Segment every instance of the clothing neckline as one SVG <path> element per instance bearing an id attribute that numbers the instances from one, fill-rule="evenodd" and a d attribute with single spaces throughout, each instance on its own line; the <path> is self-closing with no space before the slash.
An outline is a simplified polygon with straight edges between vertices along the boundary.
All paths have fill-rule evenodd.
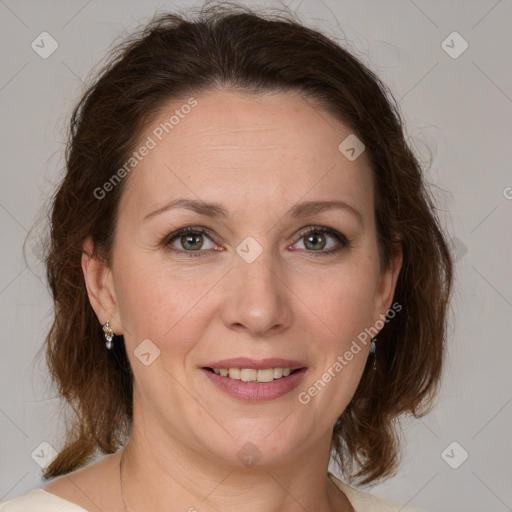
<path id="1" fill-rule="evenodd" d="M 352 500 L 356 497 L 355 495 L 358 491 L 347 484 L 343 482 L 335 476 L 332 472 L 328 471 L 327 476 L 334 484 L 339 489 L 345 494 L 348 500 L 354 509 L 355 504 Z M 33 492 L 42 492 L 52 497 L 52 499 L 71 505 L 77 509 L 72 512 L 88 512 L 86 509 L 75 503 L 53 493 L 43 488 L 39 488 L 32 491 Z"/>
<path id="2" fill-rule="evenodd" d="M 75 503 L 53 493 L 43 488 L 39 488 L 32 490 L 29 494 L 37 493 L 41 494 L 47 498 L 52 500 L 54 504 L 59 503 L 68 505 L 66 511 L 70 507 L 74 507 L 68 512 L 89 512 L 88 510 Z M 48 503 L 51 505 L 53 503 Z"/>

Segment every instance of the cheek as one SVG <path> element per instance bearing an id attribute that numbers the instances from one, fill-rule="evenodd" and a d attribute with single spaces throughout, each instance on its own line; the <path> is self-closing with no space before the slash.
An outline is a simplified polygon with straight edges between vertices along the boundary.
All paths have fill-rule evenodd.
<path id="1" fill-rule="evenodd" d="M 378 279 L 374 261 L 362 256 L 359 258 L 354 258 L 350 265 L 340 266 L 334 269 L 320 279 L 315 287 L 315 293 L 305 294 L 307 307 L 317 315 L 316 323 L 323 322 L 325 326 L 325 330 L 334 344 L 342 348 L 343 344 L 355 337 L 366 328 L 370 326 L 374 315 L 375 296 L 378 284 Z M 311 282 L 307 282 L 307 287 L 311 286 Z"/>
<path id="2" fill-rule="evenodd" d="M 116 274 L 115 287 L 121 322 L 126 332 L 125 339 L 132 348 L 146 338 L 153 340 L 159 347 L 173 340 L 173 346 L 177 347 L 176 342 L 190 337 L 191 325 L 196 329 L 198 320 L 196 311 L 204 310 L 203 300 L 211 288 L 211 280 L 192 272 L 185 272 L 175 266 L 171 266 L 160 258 L 154 258 L 149 254 L 131 254 L 127 251 L 115 261 L 119 270 Z"/>
<path id="3" fill-rule="evenodd" d="M 372 325 L 374 297 L 376 288 L 376 274 L 366 265 L 353 265 L 330 275 L 323 283 L 322 292 L 309 297 L 306 303 L 312 308 L 316 315 L 306 320 L 309 329 L 313 329 L 316 339 L 315 347 L 322 349 L 315 352 L 316 363 L 311 376 L 299 397 L 299 402 L 305 405 L 315 417 L 320 417 L 329 424 L 333 424 L 350 402 L 357 388 L 364 370 L 371 340 L 364 330 Z"/>

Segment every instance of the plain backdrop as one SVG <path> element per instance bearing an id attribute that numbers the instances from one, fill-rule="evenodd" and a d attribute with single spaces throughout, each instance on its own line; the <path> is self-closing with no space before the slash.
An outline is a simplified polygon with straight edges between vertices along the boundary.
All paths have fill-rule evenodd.
<path id="1" fill-rule="evenodd" d="M 455 290 L 451 309 L 446 370 L 436 409 L 421 420 L 406 418 L 403 422 L 403 461 L 397 477 L 365 490 L 428 511 L 504 511 L 512 509 L 512 392 L 511 379 L 512 281 L 511 261 L 512 179 L 512 76 L 509 59 L 512 52 L 512 6 L 510 0 L 452 1 L 398 0 L 388 1 L 296 0 L 286 3 L 305 23 L 335 38 L 350 49 L 384 80 L 399 101 L 411 144 L 425 166 L 425 173 L 436 186 L 433 190 L 457 260 Z M 1 152 L 0 225 L 1 234 L 0 299 L 1 352 L 0 363 L 0 502 L 42 486 L 40 461 L 60 447 L 65 427 L 56 391 L 50 386 L 43 356 L 37 357 L 52 318 L 51 301 L 46 287 L 37 238 L 33 233 L 27 239 L 28 268 L 21 247 L 61 173 L 66 129 L 70 113 L 92 68 L 103 58 L 113 42 L 148 21 L 155 12 L 200 4 L 187 2 L 67 0 L 27 1 L 0 0 L 0 59 Z M 284 4 L 268 1 L 257 5 L 280 7 Z"/>

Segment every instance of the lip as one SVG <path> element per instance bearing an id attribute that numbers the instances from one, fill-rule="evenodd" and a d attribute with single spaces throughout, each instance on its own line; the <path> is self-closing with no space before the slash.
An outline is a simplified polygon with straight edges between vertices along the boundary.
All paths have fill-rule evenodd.
<path id="1" fill-rule="evenodd" d="M 222 360 L 206 364 L 203 368 L 207 368 L 218 369 L 222 368 L 226 369 L 233 368 L 241 368 L 262 369 L 282 367 L 283 368 L 289 368 L 293 370 L 304 368 L 307 366 L 306 365 L 298 361 L 279 358 L 272 358 L 258 359 L 258 360 L 245 357 L 241 357 L 239 358 L 235 358 Z"/>
<path id="2" fill-rule="evenodd" d="M 218 389 L 237 399 L 248 402 L 258 402 L 276 399 L 290 392 L 297 387 L 308 370 L 305 366 L 288 376 L 265 383 L 251 382 L 246 382 L 219 375 L 205 368 L 200 369 Z M 272 360 L 274 365 L 276 360 Z M 231 359 L 229 364 L 232 364 Z"/>

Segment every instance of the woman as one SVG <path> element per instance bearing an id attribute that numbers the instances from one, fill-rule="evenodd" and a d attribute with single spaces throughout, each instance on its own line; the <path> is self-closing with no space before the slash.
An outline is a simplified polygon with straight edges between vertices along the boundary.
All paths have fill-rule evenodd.
<path id="1" fill-rule="evenodd" d="M 71 120 L 66 174 L 54 198 L 47 272 L 55 304 L 55 320 L 46 341 L 49 367 L 63 397 L 72 405 L 77 416 L 61 450 L 45 470 L 46 486 L 0 505 L 0 511 L 61 510 L 65 511 L 224 510 L 392 511 L 397 505 L 344 483 L 328 471 L 331 452 L 345 479 L 368 485 L 393 475 L 398 465 L 398 439 L 394 420 L 404 414 L 425 415 L 437 392 L 442 368 L 446 313 L 452 282 L 451 259 L 418 163 L 405 140 L 400 117 L 381 81 L 341 46 L 287 16 L 262 17 L 246 9 L 209 7 L 194 22 L 172 14 L 156 17 L 144 30 L 119 47 L 77 106 Z M 108 456 L 87 465 L 98 449 Z"/>

